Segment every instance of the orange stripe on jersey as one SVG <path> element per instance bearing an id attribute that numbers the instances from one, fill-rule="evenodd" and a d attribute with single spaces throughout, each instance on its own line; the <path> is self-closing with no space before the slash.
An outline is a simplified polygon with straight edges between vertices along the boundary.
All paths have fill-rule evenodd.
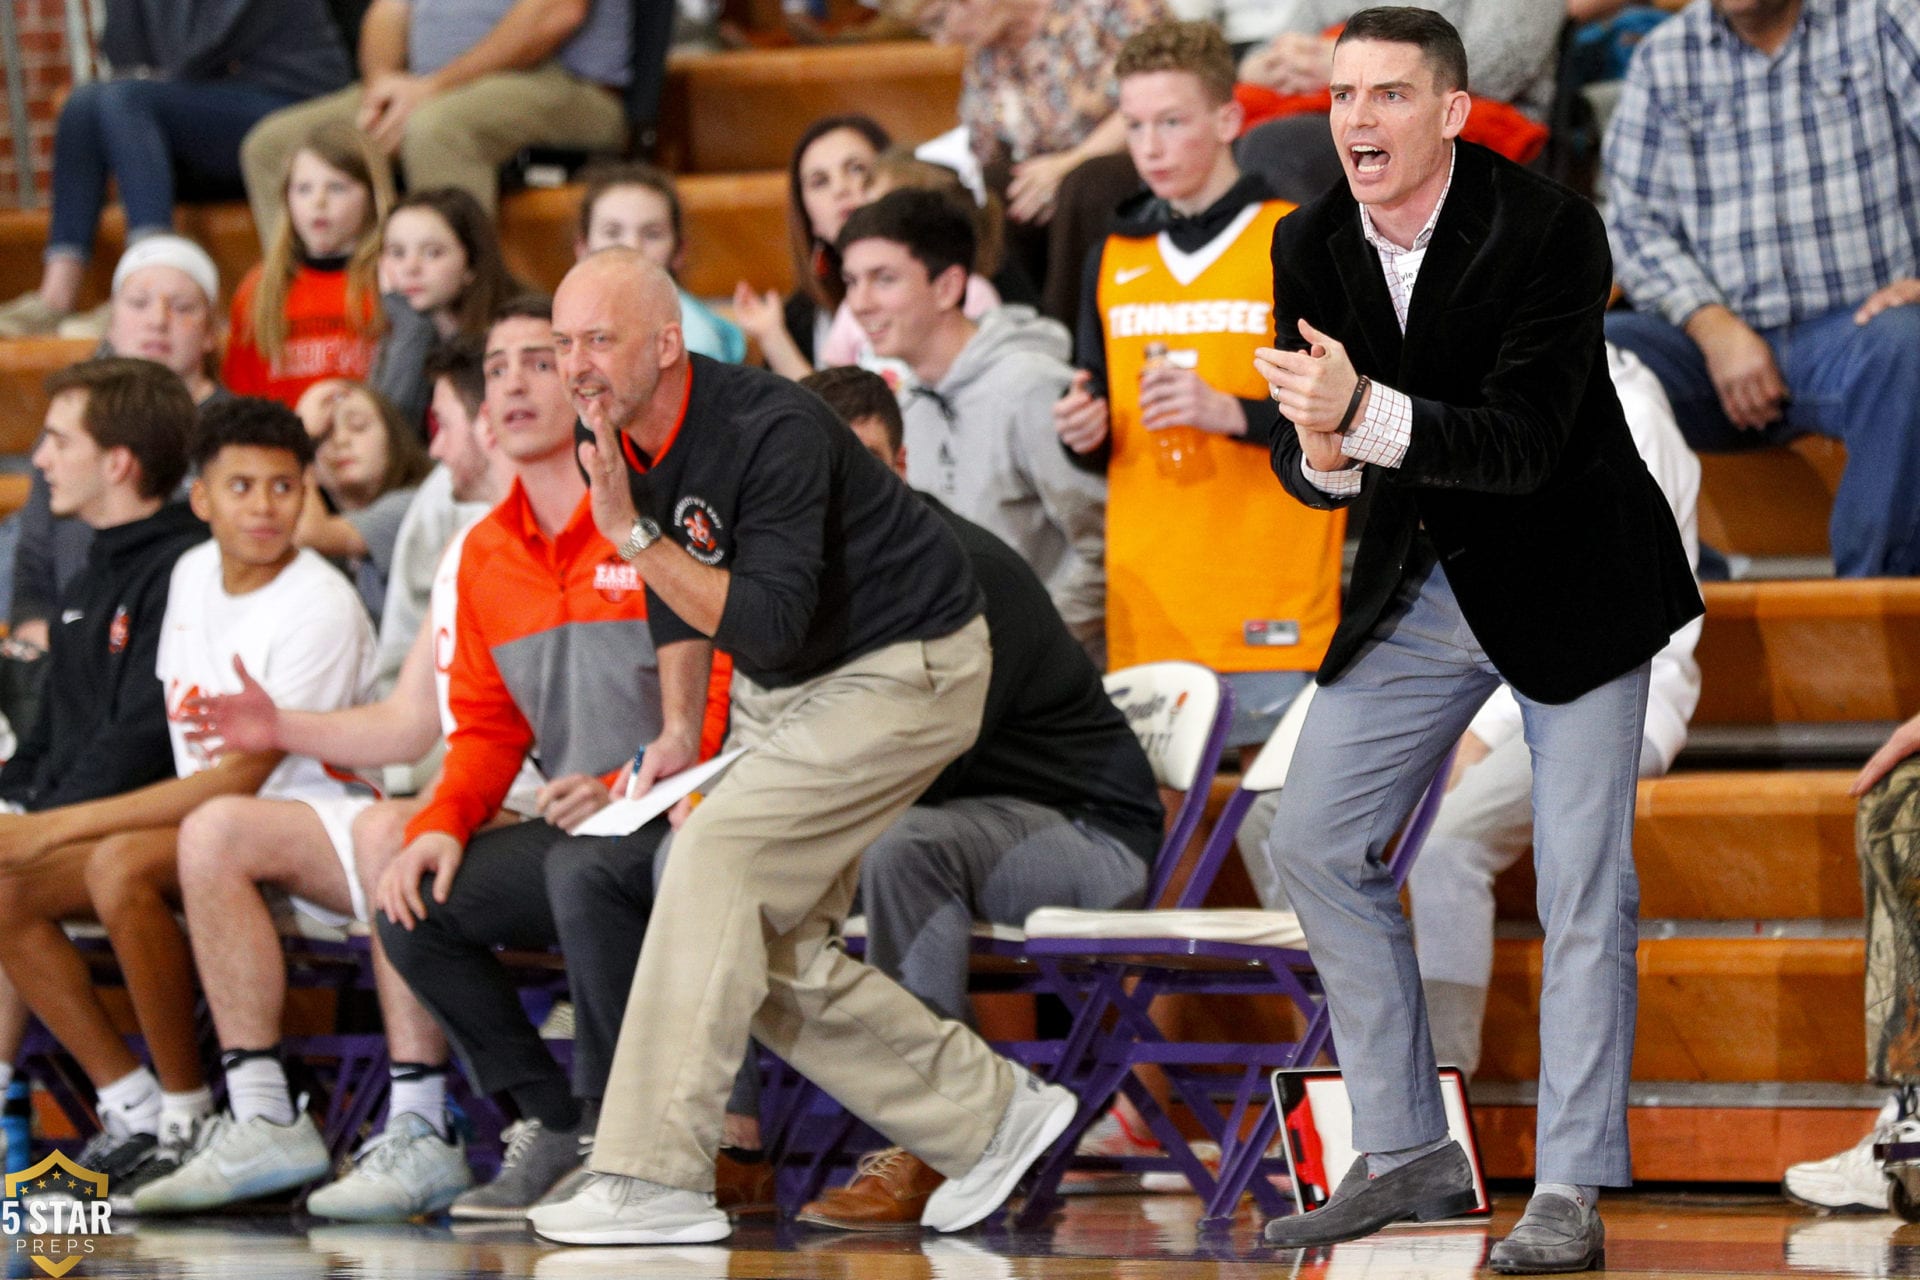
<path id="1" fill-rule="evenodd" d="M 1167 659 L 1195 660 L 1224 672 L 1314 669 L 1322 659 L 1338 619 L 1343 513 L 1310 510 L 1287 495 L 1273 475 L 1266 449 L 1201 432 L 1199 476 L 1164 477 L 1156 464 L 1156 443 L 1141 423 L 1139 384 L 1148 343 L 1165 344 L 1170 364 L 1193 369 L 1211 387 L 1243 399 L 1263 398 L 1269 392 L 1251 363 L 1256 348 L 1272 345 L 1271 243 L 1274 226 L 1293 206 L 1276 200 L 1250 207 L 1199 254 L 1182 255 L 1163 237 L 1110 237 L 1104 246 L 1098 281 L 1098 305 L 1104 330 L 1112 429 L 1107 522 L 1108 646 L 1110 667 Z"/>

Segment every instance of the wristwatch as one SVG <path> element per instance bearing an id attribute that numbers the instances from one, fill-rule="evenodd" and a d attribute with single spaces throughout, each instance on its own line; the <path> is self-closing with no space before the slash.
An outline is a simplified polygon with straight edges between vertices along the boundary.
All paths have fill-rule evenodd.
<path id="1" fill-rule="evenodd" d="M 652 519 L 642 516 L 636 519 L 628 536 L 617 549 L 617 553 L 622 561 L 630 562 L 662 537 L 661 527 Z"/>

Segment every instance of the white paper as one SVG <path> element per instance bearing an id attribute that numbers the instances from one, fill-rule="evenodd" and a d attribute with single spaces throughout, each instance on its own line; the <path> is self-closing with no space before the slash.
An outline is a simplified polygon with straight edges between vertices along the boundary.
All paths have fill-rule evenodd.
<path id="1" fill-rule="evenodd" d="M 643 796 L 615 801 L 591 816 L 570 834 L 580 836 L 622 836 L 630 834 L 669 809 L 681 799 L 700 789 L 702 785 L 720 774 L 745 752 L 744 746 L 661 780 Z"/>

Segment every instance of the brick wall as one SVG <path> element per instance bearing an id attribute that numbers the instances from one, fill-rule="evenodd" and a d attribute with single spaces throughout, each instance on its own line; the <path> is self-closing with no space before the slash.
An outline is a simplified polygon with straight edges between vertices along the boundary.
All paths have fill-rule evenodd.
<path id="1" fill-rule="evenodd" d="M 64 0 L 0 0 L 13 8 L 21 46 L 35 185 L 42 208 L 49 192 L 52 142 L 57 102 L 64 96 L 71 79 L 66 48 Z M 15 151 L 9 122 L 0 132 L 7 135 L 0 149 L 0 208 L 15 208 L 19 203 Z M 5 100 L 0 98 L 0 113 L 5 111 Z"/>

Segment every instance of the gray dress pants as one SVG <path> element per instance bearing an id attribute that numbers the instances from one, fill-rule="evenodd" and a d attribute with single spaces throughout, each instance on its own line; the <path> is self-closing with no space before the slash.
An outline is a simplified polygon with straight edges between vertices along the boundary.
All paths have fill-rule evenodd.
<path id="1" fill-rule="evenodd" d="M 1306 720 L 1266 850 L 1304 928 L 1329 999 L 1335 1044 L 1352 1101 L 1354 1146 L 1365 1153 L 1399 1150 L 1439 1140 L 1447 1130 L 1411 932 L 1382 854 L 1444 758 L 1501 678 L 1479 645 L 1429 551 L 1426 567 L 1411 565 L 1398 599 L 1354 664 L 1318 694 Z M 1638 889 L 1630 841 L 1650 666 L 1646 663 L 1571 702 L 1552 706 L 1521 697 L 1525 739 L 1532 753 L 1538 906 L 1545 930 L 1536 1174 L 1539 1181 L 1618 1186 L 1631 1182 L 1625 1108 L 1635 1029 Z"/>

